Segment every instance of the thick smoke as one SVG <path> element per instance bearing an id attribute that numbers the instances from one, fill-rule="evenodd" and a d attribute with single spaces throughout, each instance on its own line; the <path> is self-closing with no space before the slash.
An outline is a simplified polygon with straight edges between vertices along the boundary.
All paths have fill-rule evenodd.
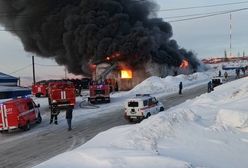
<path id="1" fill-rule="evenodd" d="M 23 44 L 26 51 L 35 53 L 40 56 L 50 58 L 54 58 L 58 64 L 67 66 L 68 70 L 75 74 L 90 75 L 89 64 L 105 60 L 106 57 L 118 52 L 120 56 L 117 61 L 123 61 L 135 69 L 144 68 L 143 65 L 149 60 L 156 63 L 165 65 L 168 67 L 179 67 L 182 60 L 186 58 L 190 63 L 190 67 L 195 71 L 199 65 L 199 61 L 196 58 L 193 53 L 179 47 L 175 40 L 171 40 L 172 34 L 172 28 L 170 24 L 159 19 L 148 19 L 155 15 L 152 11 L 158 9 L 156 4 L 147 0 L 0 0 L 0 24 L 19 37 Z"/>

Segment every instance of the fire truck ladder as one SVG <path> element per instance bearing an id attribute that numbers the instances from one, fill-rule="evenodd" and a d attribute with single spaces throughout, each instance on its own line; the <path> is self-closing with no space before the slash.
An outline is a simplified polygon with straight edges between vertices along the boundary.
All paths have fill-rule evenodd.
<path id="1" fill-rule="evenodd" d="M 101 75 L 100 74 L 97 81 L 103 81 L 106 77 L 117 65 L 117 63 L 114 63 L 107 68 L 106 69 Z"/>

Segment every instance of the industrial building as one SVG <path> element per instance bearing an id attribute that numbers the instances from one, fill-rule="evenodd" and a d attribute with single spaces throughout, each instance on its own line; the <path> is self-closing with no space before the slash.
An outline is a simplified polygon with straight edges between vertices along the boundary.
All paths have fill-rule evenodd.
<path id="1" fill-rule="evenodd" d="M 23 96 L 31 94 L 31 90 L 28 88 L 26 88 L 18 86 L 18 83 L 19 79 L 15 77 L 8 75 L 4 73 L 0 72 L 0 99 L 6 99 L 13 98 L 21 96 Z"/>

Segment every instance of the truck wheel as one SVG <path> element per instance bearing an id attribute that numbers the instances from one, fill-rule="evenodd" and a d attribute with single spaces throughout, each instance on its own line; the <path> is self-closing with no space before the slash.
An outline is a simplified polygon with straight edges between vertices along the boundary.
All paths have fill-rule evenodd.
<path id="1" fill-rule="evenodd" d="M 128 118 L 128 122 L 131 123 L 133 122 L 133 119 L 132 118 Z"/>
<path id="2" fill-rule="evenodd" d="M 30 130 L 30 122 L 28 121 L 24 127 L 25 132 L 26 131 Z"/>
<path id="3" fill-rule="evenodd" d="M 95 101 L 91 101 L 90 99 L 90 103 L 93 104 L 95 104 Z"/>
<path id="4" fill-rule="evenodd" d="M 163 111 L 164 111 L 164 107 L 160 107 L 160 112 Z"/>
<path id="5" fill-rule="evenodd" d="M 40 96 L 41 98 L 41 94 L 39 93 L 38 92 L 35 96 L 39 98 Z"/>
<path id="6" fill-rule="evenodd" d="M 36 118 L 36 123 L 40 124 L 42 121 L 42 119 L 40 114 L 39 112 L 37 119 Z"/>
<path id="7" fill-rule="evenodd" d="M 0 133 L 8 133 L 9 130 L 1 130 Z"/>
<path id="8" fill-rule="evenodd" d="M 145 118 L 146 118 L 146 119 L 150 117 L 151 115 L 149 112 Z"/>

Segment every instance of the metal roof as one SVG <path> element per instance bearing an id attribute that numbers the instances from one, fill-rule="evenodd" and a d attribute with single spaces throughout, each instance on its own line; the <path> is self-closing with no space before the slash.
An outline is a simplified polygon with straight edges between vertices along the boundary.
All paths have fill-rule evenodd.
<path id="1" fill-rule="evenodd" d="M 18 78 L 5 74 L 1 72 L 0 73 L 0 79 L 11 79 L 18 80 Z"/>

